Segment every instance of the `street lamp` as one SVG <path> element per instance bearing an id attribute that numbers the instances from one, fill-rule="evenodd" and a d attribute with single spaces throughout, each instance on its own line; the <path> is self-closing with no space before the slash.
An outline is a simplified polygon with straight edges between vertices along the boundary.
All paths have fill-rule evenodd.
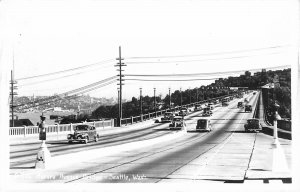
<path id="1" fill-rule="evenodd" d="M 278 113 L 278 108 L 281 106 L 276 103 L 274 105 L 275 108 L 274 119 L 273 123 L 274 127 L 274 131 L 273 135 L 274 141 L 273 143 L 276 147 L 279 143 L 278 138 L 277 121 L 277 120 L 281 120 L 281 118 L 279 114 Z"/>

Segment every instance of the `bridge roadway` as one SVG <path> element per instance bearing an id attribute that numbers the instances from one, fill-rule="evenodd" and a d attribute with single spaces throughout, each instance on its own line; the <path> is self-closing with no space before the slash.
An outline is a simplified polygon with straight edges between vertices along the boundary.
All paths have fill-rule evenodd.
<path id="1" fill-rule="evenodd" d="M 195 123 L 202 112 L 197 112 L 190 115 L 186 118 L 187 132 L 180 137 L 167 141 L 163 141 L 144 148 L 142 144 L 139 148 L 133 150 L 127 149 L 116 154 L 104 155 L 99 158 L 94 158 L 91 156 L 89 160 L 80 161 L 80 158 L 71 162 L 69 166 L 48 170 L 34 170 L 28 168 L 33 165 L 36 152 L 37 144 L 24 146 L 19 151 L 17 145 L 11 152 L 11 174 L 14 181 L 21 182 L 32 182 L 77 183 L 91 183 L 104 182 L 109 183 L 122 182 L 139 182 L 154 183 L 158 182 L 205 181 L 211 180 L 224 182 L 236 181 L 240 182 L 246 179 L 251 179 L 264 176 L 257 176 L 255 170 L 263 168 L 270 171 L 270 153 L 262 153 L 256 150 L 255 145 L 260 144 L 265 147 L 266 151 L 270 151 L 269 145 L 272 141 L 272 137 L 258 133 L 244 133 L 244 126 L 247 119 L 252 117 L 253 113 L 245 113 L 243 109 L 236 107 L 239 99 L 231 101 L 229 107 L 216 107 L 211 118 L 212 126 L 212 131 L 207 133 L 194 131 L 196 125 Z M 77 151 L 99 148 L 131 142 L 141 141 L 146 139 L 167 136 L 173 132 L 167 128 L 169 124 L 162 124 L 158 125 L 154 125 L 137 130 L 102 137 L 100 143 L 91 143 L 87 145 L 79 144 L 68 144 L 64 141 L 56 143 L 48 143 L 49 148 L 53 156 L 60 155 Z M 254 95 L 246 95 L 250 100 L 250 104 L 255 106 L 258 94 Z M 288 145 L 288 141 L 281 141 Z M 251 158 L 254 155 L 256 159 Z M 253 166 L 253 172 L 250 171 Z"/>

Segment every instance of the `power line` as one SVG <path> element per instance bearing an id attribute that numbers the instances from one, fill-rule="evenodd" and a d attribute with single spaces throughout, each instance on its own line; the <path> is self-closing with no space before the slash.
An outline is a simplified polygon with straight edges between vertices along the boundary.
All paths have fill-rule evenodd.
<path id="1" fill-rule="evenodd" d="M 219 78 L 204 78 L 206 79 L 202 78 L 204 79 L 168 79 L 170 80 L 162 79 L 151 79 L 153 80 L 149 79 L 126 79 L 124 80 L 139 81 L 190 81 L 205 80 L 215 80 Z"/>
<path id="2" fill-rule="evenodd" d="M 197 57 L 202 56 L 215 55 L 219 55 L 235 53 L 248 52 L 260 51 L 261 50 L 275 49 L 290 46 L 288 45 L 279 45 L 277 46 L 273 46 L 260 48 L 252 49 L 248 49 L 233 51 L 226 51 L 222 52 L 208 53 L 192 55 L 183 55 L 163 56 L 159 56 L 141 57 L 126 57 L 126 59 L 147 59 L 164 58 L 173 58 L 190 57 Z"/>
<path id="3" fill-rule="evenodd" d="M 257 68 L 255 69 L 251 69 L 239 70 L 233 71 L 219 72 L 203 73 L 199 73 L 181 74 L 125 74 L 125 76 L 130 77 L 175 77 L 184 76 L 182 77 L 189 76 L 204 76 L 221 75 L 226 75 L 235 73 L 239 73 L 247 71 L 257 71 L 263 69 L 261 68 Z M 290 65 L 281 65 L 283 66 L 269 67 L 264 69 L 274 69 L 279 68 L 290 67 Z"/>
<path id="4" fill-rule="evenodd" d="M 267 55 L 278 54 L 281 52 L 275 52 L 266 54 L 250 55 L 240 56 L 228 57 L 218 58 L 204 59 L 188 60 L 169 61 L 151 61 L 147 62 L 149 61 L 135 62 L 127 62 L 127 64 L 155 64 L 160 63 L 158 64 L 165 63 L 180 63 L 185 62 L 183 63 L 188 62 L 186 63 L 193 62 L 207 61 L 214 60 L 223 60 L 232 59 L 247 58 L 256 56 Z"/>
<path id="5" fill-rule="evenodd" d="M 68 75 L 63 76 L 50 79 L 48 79 L 36 82 L 28 83 L 19 85 L 20 87 L 22 86 L 26 86 L 38 84 L 51 81 L 57 80 L 73 76 L 78 75 L 89 72 L 95 72 L 93 71 L 82 71 L 84 72 L 80 72 Z M 114 66 L 109 65 L 107 66 L 106 66 L 100 69 L 104 70 L 103 69 L 105 68 L 112 67 Z M 97 70 L 99 70 L 98 68 Z"/>
<path id="6" fill-rule="evenodd" d="M 66 92 L 47 98 L 36 101 L 34 101 L 38 103 L 41 102 L 52 102 L 62 97 L 72 96 L 70 95 L 73 94 L 77 94 L 83 92 L 87 91 L 85 90 L 90 90 L 96 87 L 106 83 L 117 78 L 116 76 L 113 76 L 105 79 L 79 88 Z M 18 105 L 18 107 L 23 106 L 27 104 L 30 104 L 31 102 L 30 103 L 22 104 Z M 33 102 L 32 104 L 34 104 Z"/>
<path id="7" fill-rule="evenodd" d="M 114 61 L 113 59 L 108 59 L 110 60 L 106 60 L 102 61 L 87 65 L 75 68 L 59 71 L 45 74 L 28 77 L 25 77 L 17 79 L 18 81 L 23 80 L 25 80 L 35 78 L 43 77 L 48 76 L 55 75 L 68 72 L 77 70 L 90 67 L 98 65 L 100 65 Z"/>

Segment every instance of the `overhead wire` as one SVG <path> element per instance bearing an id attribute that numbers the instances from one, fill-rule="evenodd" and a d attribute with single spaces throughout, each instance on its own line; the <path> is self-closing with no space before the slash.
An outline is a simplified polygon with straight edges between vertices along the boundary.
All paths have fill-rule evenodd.
<path id="1" fill-rule="evenodd" d="M 85 72 L 80 72 L 72 74 L 59 77 L 51 78 L 53 79 L 48 79 L 40 81 L 30 83 L 22 84 L 18 84 L 19 87 L 26 86 L 34 85 L 46 82 L 53 81 L 69 77 L 77 75 L 80 75 L 84 73 L 91 72 L 95 72 L 93 71 L 83 71 Z M 104 69 L 110 67 L 114 67 L 112 66 L 107 66 L 100 69 Z"/>
<path id="2" fill-rule="evenodd" d="M 203 59 L 189 60 L 185 60 L 169 61 L 149 61 L 133 62 L 126 62 L 126 64 L 153 64 L 170 63 L 187 63 L 198 62 L 205 61 L 222 60 L 232 59 L 245 58 L 249 58 L 249 57 L 265 55 L 279 54 L 281 52 L 272 52 L 274 53 L 262 54 L 251 55 L 237 56 L 228 57 L 218 58 L 213 58 Z"/>
<path id="3" fill-rule="evenodd" d="M 42 77 L 55 75 L 68 72 L 82 69 L 94 66 L 99 65 L 105 64 L 116 60 L 112 59 L 108 59 L 110 60 L 105 60 L 91 64 L 83 66 L 70 69 L 68 69 L 60 71 L 53 72 L 40 75 L 37 75 L 28 77 L 24 77 L 16 79 L 18 81 L 22 80 L 26 80 L 36 78 Z"/>
<path id="4" fill-rule="evenodd" d="M 257 71 L 263 69 L 261 68 L 255 68 L 257 69 L 252 69 L 238 70 L 222 72 L 218 72 L 202 73 L 198 73 L 174 74 L 123 74 L 127 77 L 182 77 L 199 76 L 206 76 L 223 75 L 234 74 L 243 72 L 248 71 Z M 290 67 L 290 65 L 281 65 L 283 66 L 279 66 L 264 68 L 267 69 L 275 69 L 279 68 Z"/>
<path id="5" fill-rule="evenodd" d="M 80 93 L 86 91 L 84 90 L 89 90 L 93 88 L 102 84 L 104 84 L 112 80 L 114 80 L 118 77 L 116 76 L 114 76 L 107 78 L 85 86 L 69 91 L 53 96 L 39 100 L 33 102 L 29 102 L 33 104 L 35 103 L 48 101 L 46 102 L 52 102 L 61 97 L 65 97 L 70 96 L 74 94 Z M 25 103 L 25 104 L 18 105 L 18 107 L 23 106 L 29 103 Z"/>
<path id="6" fill-rule="evenodd" d="M 182 55 L 164 56 L 157 56 L 133 57 L 126 57 L 126 59 L 147 59 L 164 58 L 172 58 L 189 57 L 197 57 L 202 56 L 217 55 L 230 54 L 235 53 L 248 52 L 252 52 L 256 51 L 272 49 L 276 49 L 289 46 L 291 45 L 278 45 L 276 46 L 272 46 L 259 48 L 251 49 L 238 50 L 232 51 L 225 51 L 221 52 L 207 53 L 191 55 Z"/>

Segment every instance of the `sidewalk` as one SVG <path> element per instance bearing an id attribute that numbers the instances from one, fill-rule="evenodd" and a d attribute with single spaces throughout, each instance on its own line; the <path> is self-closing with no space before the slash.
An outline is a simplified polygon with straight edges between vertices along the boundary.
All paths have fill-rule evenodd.
<path id="1" fill-rule="evenodd" d="M 102 127 L 96 128 L 99 133 L 101 136 L 108 135 L 114 133 L 120 133 L 125 132 L 131 130 L 137 130 L 149 125 L 154 124 L 155 119 L 151 119 L 149 120 L 148 120 L 130 125 L 119 127 Z M 10 137 L 9 140 L 10 145 L 24 144 L 29 143 L 33 143 L 40 142 L 38 134 L 34 134 L 30 135 L 27 135 L 25 138 L 23 135 Z M 71 131 L 64 131 L 66 132 L 52 133 L 47 133 L 47 141 L 67 140 L 67 134 L 71 133 L 69 132 Z"/>
<path id="2" fill-rule="evenodd" d="M 273 141 L 273 137 L 261 134 L 257 134 L 255 143 L 250 162 L 249 167 L 246 173 L 245 178 L 247 180 L 267 180 L 265 179 L 272 180 L 276 179 L 287 180 L 291 180 L 292 176 L 292 157 L 291 140 L 283 139 L 279 139 L 280 146 L 276 148 L 272 145 Z M 277 172 L 274 168 L 279 165 L 282 169 L 287 165 L 287 169 L 278 170 Z"/>

